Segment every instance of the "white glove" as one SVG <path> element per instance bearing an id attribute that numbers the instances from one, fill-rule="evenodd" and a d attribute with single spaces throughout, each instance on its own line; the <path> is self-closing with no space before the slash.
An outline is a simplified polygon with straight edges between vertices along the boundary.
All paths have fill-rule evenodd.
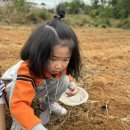
<path id="1" fill-rule="evenodd" d="M 34 126 L 32 130 L 48 130 L 40 123 L 38 124 L 35 126 Z"/>

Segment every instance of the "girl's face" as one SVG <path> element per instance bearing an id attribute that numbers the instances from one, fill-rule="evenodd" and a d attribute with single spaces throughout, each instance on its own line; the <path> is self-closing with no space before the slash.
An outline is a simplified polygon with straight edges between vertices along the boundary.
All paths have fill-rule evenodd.
<path id="1" fill-rule="evenodd" d="M 71 52 L 68 46 L 67 46 L 58 45 L 54 46 L 52 54 L 52 56 L 49 63 L 48 72 L 52 74 L 56 74 L 62 72 L 65 68 L 66 70 L 67 65 L 68 66 L 71 56 Z"/>

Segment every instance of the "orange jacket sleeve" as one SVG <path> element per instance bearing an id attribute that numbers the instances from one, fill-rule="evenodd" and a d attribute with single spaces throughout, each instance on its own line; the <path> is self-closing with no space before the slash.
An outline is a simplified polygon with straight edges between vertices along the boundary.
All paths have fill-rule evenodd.
<path id="1" fill-rule="evenodd" d="M 35 95 L 35 91 L 31 82 L 21 80 L 17 80 L 15 84 L 13 92 L 11 98 L 10 107 L 11 113 L 12 115 L 19 124 L 28 130 L 31 130 L 36 124 L 41 123 L 41 121 L 38 117 L 34 115 L 34 112 L 32 108 L 31 109 L 31 104 L 33 99 Z"/>
<path id="2" fill-rule="evenodd" d="M 69 82 L 73 82 L 73 79 L 71 75 L 69 75 L 68 74 Z"/>

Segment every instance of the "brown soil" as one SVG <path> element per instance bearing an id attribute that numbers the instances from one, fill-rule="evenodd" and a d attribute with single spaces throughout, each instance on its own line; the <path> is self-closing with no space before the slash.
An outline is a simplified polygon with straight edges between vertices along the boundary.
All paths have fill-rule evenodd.
<path id="1" fill-rule="evenodd" d="M 52 130 L 130 130 L 130 119 L 126 118 L 130 113 L 130 31 L 126 30 L 114 29 L 105 29 L 89 28 L 76 28 L 75 30 L 79 38 L 82 54 L 83 60 L 83 64 L 82 73 L 79 82 L 78 81 L 79 86 L 83 87 L 89 94 L 89 98 L 88 102 L 79 106 L 74 107 L 70 107 L 66 106 L 69 112 L 67 116 L 61 118 L 52 116 L 50 123 L 46 126 Z M 29 26 L 30 27 L 24 26 L 18 26 L 0 25 L 0 65 L 3 72 L 12 65 L 19 61 L 19 53 L 21 48 L 31 32 L 33 27 Z M 11 123 L 11 119 L 7 107 L 6 106 L 6 115 L 7 128 L 8 130 Z M 36 114 L 39 113 L 38 107 L 35 106 L 35 110 Z"/>

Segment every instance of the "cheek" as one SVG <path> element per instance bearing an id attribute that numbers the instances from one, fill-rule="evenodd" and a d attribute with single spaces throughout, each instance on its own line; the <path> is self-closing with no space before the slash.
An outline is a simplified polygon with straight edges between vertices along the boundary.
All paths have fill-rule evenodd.
<path id="1" fill-rule="evenodd" d="M 53 67 L 54 65 L 51 61 L 48 66 L 48 70 L 51 70 Z"/>
<path id="2" fill-rule="evenodd" d="M 69 61 L 64 63 L 64 67 L 67 67 L 69 63 Z"/>

